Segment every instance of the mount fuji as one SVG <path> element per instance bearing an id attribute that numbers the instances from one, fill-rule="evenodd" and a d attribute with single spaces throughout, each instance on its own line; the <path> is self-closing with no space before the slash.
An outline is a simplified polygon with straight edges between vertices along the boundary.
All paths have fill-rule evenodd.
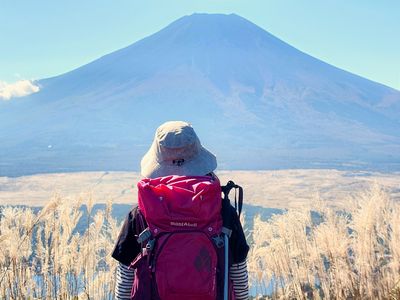
<path id="1" fill-rule="evenodd" d="M 150 145 L 156 128 L 166 120 L 185 120 L 192 123 L 204 145 L 218 156 L 219 169 L 321 168 L 335 168 L 400 170 L 400 92 L 391 88 L 337 68 L 297 50 L 254 24 L 237 15 L 195 14 L 179 19 L 160 31 L 127 47 L 104 56 L 88 64 L 62 75 L 36 81 L 41 91 L 24 97 L 0 102 L 0 176 L 16 176 L 35 173 L 101 170 L 138 170 L 140 159 Z"/>

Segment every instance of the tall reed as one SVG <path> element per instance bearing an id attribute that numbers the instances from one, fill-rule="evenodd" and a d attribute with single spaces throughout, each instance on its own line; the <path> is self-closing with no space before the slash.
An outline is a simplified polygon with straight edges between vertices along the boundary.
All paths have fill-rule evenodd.
<path id="1" fill-rule="evenodd" d="M 350 203 L 346 210 L 335 210 L 323 203 L 312 209 L 289 211 L 282 215 L 276 215 L 267 222 L 258 217 L 254 220 L 253 243 L 249 257 L 249 267 L 252 287 L 258 296 L 265 295 L 275 299 L 400 299 L 400 203 L 391 201 L 387 193 L 376 186 Z"/>
<path id="2" fill-rule="evenodd" d="M 80 208 L 82 204 L 82 198 L 74 202 L 56 196 L 36 216 L 32 209 L 9 207 L 2 208 L 0 215 L 0 299 L 113 299 L 114 277 L 116 262 L 109 256 L 120 229 L 116 221 L 111 216 L 111 202 L 107 203 L 105 210 L 99 211 L 91 217 L 93 202 L 90 196 L 86 206 L 88 218 L 83 233 L 77 232 L 77 225 L 82 216 Z"/>
<path id="3" fill-rule="evenodd" d="M 274 216 L 266 221 L 259 216 L 255 218 L 253 228 L 244 228 L 251 236 L 252 244 L 248 259 L 251 290 L 253 295 L 259 298 L 288 299 L 400 299 L 400 203 L 393 201 L 380 187 L 375 187 L 350 203 L 345 210 L 336 210 L 319 201 L 312 209 L 290 210 L 283 214 Z M 116 263 L 110 255 L 121 225 L 111 216 L 112 202 L 108 202 L 105 209 L 93 211 L 94 199 L 89 195 L 74 201 L 56 195 L 40 212 L 34 212 L 34 208 L 0 207 L 0 299 L 112 299 L 115 282 Z M 82 204 L 86 207 L 87 219 L 83 222 Z M 84 228 L 78 231 L 77 224 L 84 224 Z"/>

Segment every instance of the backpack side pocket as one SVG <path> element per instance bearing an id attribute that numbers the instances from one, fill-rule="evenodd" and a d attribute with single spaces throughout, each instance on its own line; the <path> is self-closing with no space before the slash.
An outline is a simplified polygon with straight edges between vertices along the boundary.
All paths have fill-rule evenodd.
<path id="1" fill-rule="evenodd" d="M 133 300 L 152 299 L 152 280 L 147 260 L 147 255 L 139 254 L 133 262 L 131 263 L 130 268 L 134 268 L 134 281 L 132 286 L 131 295 L 131 299 Z"/>

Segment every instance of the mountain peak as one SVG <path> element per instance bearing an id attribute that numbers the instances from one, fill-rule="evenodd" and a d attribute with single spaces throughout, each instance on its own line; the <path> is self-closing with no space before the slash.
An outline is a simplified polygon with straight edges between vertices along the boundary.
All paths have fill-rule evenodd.
<path id="1" fill-rule="evenodd" d="M 176 21 L 183 20 L 189 20 L 187 19 L 195 20 L 208 21 L 206 22 L 213 21 L 221 21 L 221 19 L 228 21 L 228 20 L 232 21 L 236 20 L 237 21 L 244 21 L 249 22 L 249 21 L 238 15 L 233 13 L 229 14 L 215 13 L 202 13 L 196 12 L 198 13 L 192 13 L 194 14 L 184 16 L 176 20 Z"/>
<path id="2" fill-rule="evenodd" d="M 248 42 L 256 35 L 266 35 L 272 36 L 264 30 L 251 22 L 242 17 L 235 14 L 220 14 L 198 13 L 194 13 L 194 14 L 182 17 L 169 25 L 163 31 L 169 32 L 174 30 L 178 30 L 186 34 L 196 34 L 212 36 L 225 36 L 229 39 L 233 39 L 244 35 L 248 35 Z"/>

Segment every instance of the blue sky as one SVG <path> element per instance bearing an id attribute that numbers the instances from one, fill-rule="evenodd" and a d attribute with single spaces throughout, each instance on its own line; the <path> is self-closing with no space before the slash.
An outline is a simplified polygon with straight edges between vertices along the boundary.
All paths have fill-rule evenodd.
<path id="1" fill-rule="evenodd" d="M 128 45 L 161 29 L 179 17 L 197 12 L 222 13 L 236 13 L 248 19 L 293 46 L 309 54 L 341 68 L 400 90 L 400 0 L 338 0 L 334 1 L 310 0 L 185 0 L 148 0 L 144 1 L 128 0 L 87 0 L 83 1 L 71 0 L 65 1 L 43 0 L 32 1 L 14 0 L 0 0 L 0 82 L 12 82 L 24 79 L 37 79 L 59 75 L 89 62 L 101 56 Z"/>

